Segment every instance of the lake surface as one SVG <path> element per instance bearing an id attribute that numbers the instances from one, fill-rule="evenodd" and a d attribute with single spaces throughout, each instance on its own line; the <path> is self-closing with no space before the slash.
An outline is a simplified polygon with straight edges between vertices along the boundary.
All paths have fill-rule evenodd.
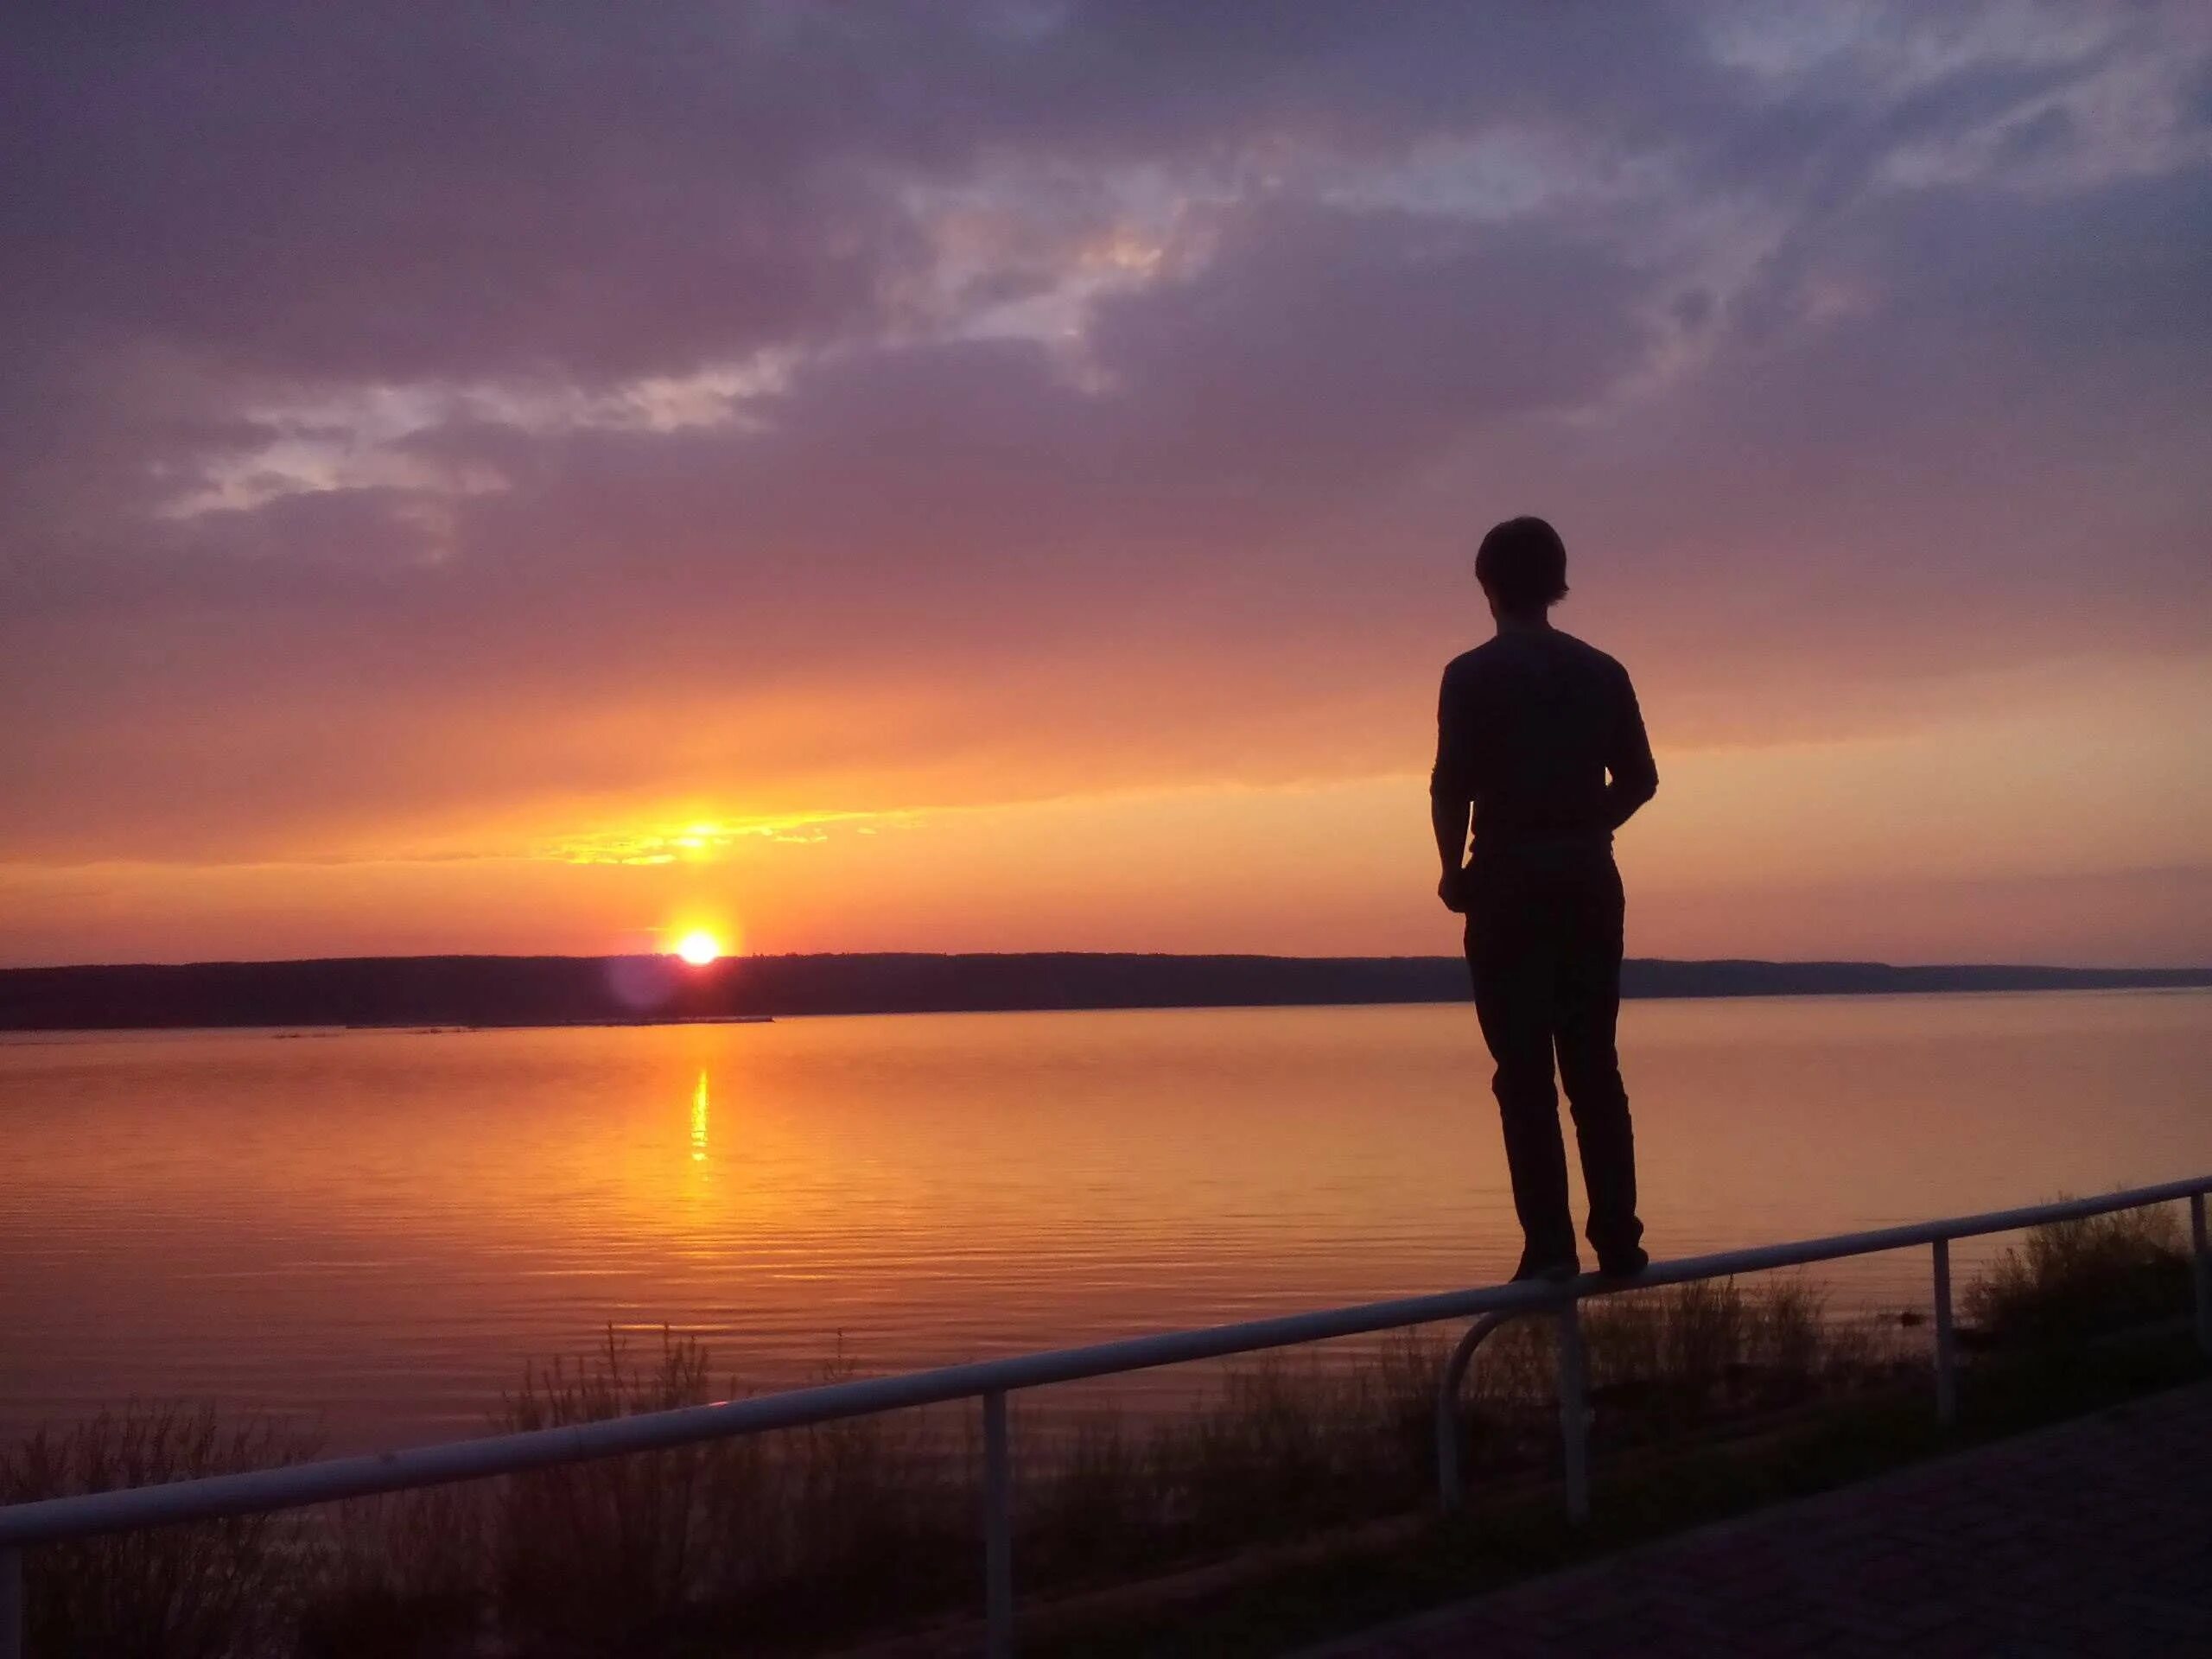
<path id="1" fill-rule="evenodd" d="M 334 1447 L 398 1444 L 471 1433 L 528 1357 L 577 1353 L 614 1328 L 699 1332 L 724 1372 L 760 1388 L 799 1382 L 835 1357 L 882 1370 L 1498 1280 L 1518 1249 L 1485 1061 L 1470 1009 L 1440 1006 L 815 1019 L 759 1025 L 442 1033 L 191 1033 L 18 1039 L 0 1045 L 0 1435 L 134 1395 L 194 1396 L 319 1417 Z M 2182 1178 L 2212 1166 L 2212 993 L 2197 991 L 1631 1002 L 1621 1030 L 1654 1253 L 1675 1256 Z M 1925 1305 L 1927 1255 L 1915 1251 L 1823 1270 L 1839 1311 Z M 1188 1374 L 1130 1380 L 1124 1390 L 1189 1389 Z M 1962 1274 L 1994 1249 L 1960 1249 Z"/>

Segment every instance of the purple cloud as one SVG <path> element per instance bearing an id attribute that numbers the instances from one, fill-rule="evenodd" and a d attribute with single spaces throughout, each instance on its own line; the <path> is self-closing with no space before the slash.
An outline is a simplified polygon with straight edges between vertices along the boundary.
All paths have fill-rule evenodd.
<path id="1" fill-rule="evenodd" d="M 202 850 L 229 833 L 306 856 L 553 798 L 700 787 L 836 791 L 839 807 L 902 806 L 966 768 L 990 789 L 1333 775 L 1402 763 L 1455 607 L 1471 533 L 1508 511 L 1556 515 L 1586 572 L 1578 613 L 1641 662 L 1679 734 L 1770 740 L 1892 720 L 1948 678 L 2079 652 L 2200 654 L 2212 496 L 2202 479 L 2212 253 L 2212 39 L 2192 8 L 1883 15 L 1853 34 L 1715 8 L 1421 8 L 1009 4 L 983 8 L 723 6 L 495 12 L 228 7 L 15 18 L 0 131 L 11 158 L 0 368 L 0 672 L 1 858 Z M 808 702 L 876 712 L 800 730 L 786 712 Z M 691 737 L 639 743 L 658 713 L 682 711 Z M 1094 758 L 1070 769 L 1071 721 Z"/>

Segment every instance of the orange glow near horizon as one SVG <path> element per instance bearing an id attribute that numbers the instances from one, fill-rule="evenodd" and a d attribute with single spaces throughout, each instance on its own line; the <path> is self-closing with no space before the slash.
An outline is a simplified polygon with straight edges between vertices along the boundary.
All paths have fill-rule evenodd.
<path id="1" fill-rule="evenodd" d="M 1370 764 L 1268 782 L 1220 756 L 1192 757 L 1146 788 L 1116 776 L 1065 791 L 1056 772 L 1016 791 L 993 755 L 972 775 L 949 762 L 928 791 L 917 779 L 822 796 L 816 814 L 776 818 L 772 833 L 708 829 L 762 824 L 752 797 L 800 791 L 764 773 L 727 809 L 701 796 L 513 810 L 387 843 L 364 827 L 359 842 L 289 858 L 0 865 L 0 965 L 442 954 L 664 954 L 705 972 L 713 961 L 756 951 L 1017 950 L 1255 951 L 1294 955 L 1436 955 L 1457 950 L 1459 924 L 1436 904 L 1425 788 L 1427 713 L 1408 690 L 1395 731 Z M 2187 965 L 2204 961 L 2212 876 L 2193 831 L 2212 811 L 2212 774 L 2200 762 L 2212 740 L 2212 661 L 2005 681 L 1981 702 L 1903 727 L 1820 739 L 1719 743 L 1683 738 L 1672 664 L 1654 654 L 1645 707 L 1660 752 L 1661 792 L 1620 836 L 1632 955 Z M 628 855 L 687 835 L 705 843 L 690 858 Z M 624 855 L 575 856 L 583 842 Z"/>

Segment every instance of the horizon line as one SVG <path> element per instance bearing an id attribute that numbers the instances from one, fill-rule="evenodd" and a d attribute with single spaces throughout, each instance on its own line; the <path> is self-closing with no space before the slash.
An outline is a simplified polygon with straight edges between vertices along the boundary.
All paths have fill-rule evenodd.
<path id="1" fill-rule="evenodd" d="M 691 971 L 718 974 L 743 963 L 804 960 L 880 961 L 884 960 L 999 961 L 1024 959 L 1327 963 L 1449 963 L 1461 960 L 1458 951 L 1307 954 L 1245 950 L 1192 951 L 1058 949 L 1000 950 L 885 950 L 743 951 L 728 953 Z M 81 963 L 0 963 L 0 974 L 424 963 L 591 963 L 675 960 L 674 951 L 513 952 L 449 950 L 398 953 L 356 953 L 293 957 L 202 958 Z M 1927 962 L 1897 962 L 1874 957 L 1668 957 L 1626 955 L 1623 962 L 1688 967 L 1770 967 L 1799 969 L 1878 969 L 1907 972 L 1970 969 L 2066 974 L 2212 975 L 2212 963 L 2060 963 L 1957 958 Z"/>

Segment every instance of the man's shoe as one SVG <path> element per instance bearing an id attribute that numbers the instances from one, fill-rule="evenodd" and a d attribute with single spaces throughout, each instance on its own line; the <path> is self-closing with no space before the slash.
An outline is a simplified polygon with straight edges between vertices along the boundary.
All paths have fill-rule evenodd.
<path id="1" fill-rule="evenodd" d="M 1537 1282 L 1562 1287 L 1580 1276 L 1580 1267 L 1578 1256 L 1572 1250 L 1562 1255 L 1537 1256 L 1525 1251 L 1510 1282 Z"/>
<path id="2" fill-rule="evenodd" d="M 1649 1264 L 1649 1253 L 1640 1246 L 1632 1245 L 1622 1249 L 1599 1252 L 1598 1270 L 1601 1275 L 1611 1278 L 1632 1277 L 1643 1272 Z"/>

